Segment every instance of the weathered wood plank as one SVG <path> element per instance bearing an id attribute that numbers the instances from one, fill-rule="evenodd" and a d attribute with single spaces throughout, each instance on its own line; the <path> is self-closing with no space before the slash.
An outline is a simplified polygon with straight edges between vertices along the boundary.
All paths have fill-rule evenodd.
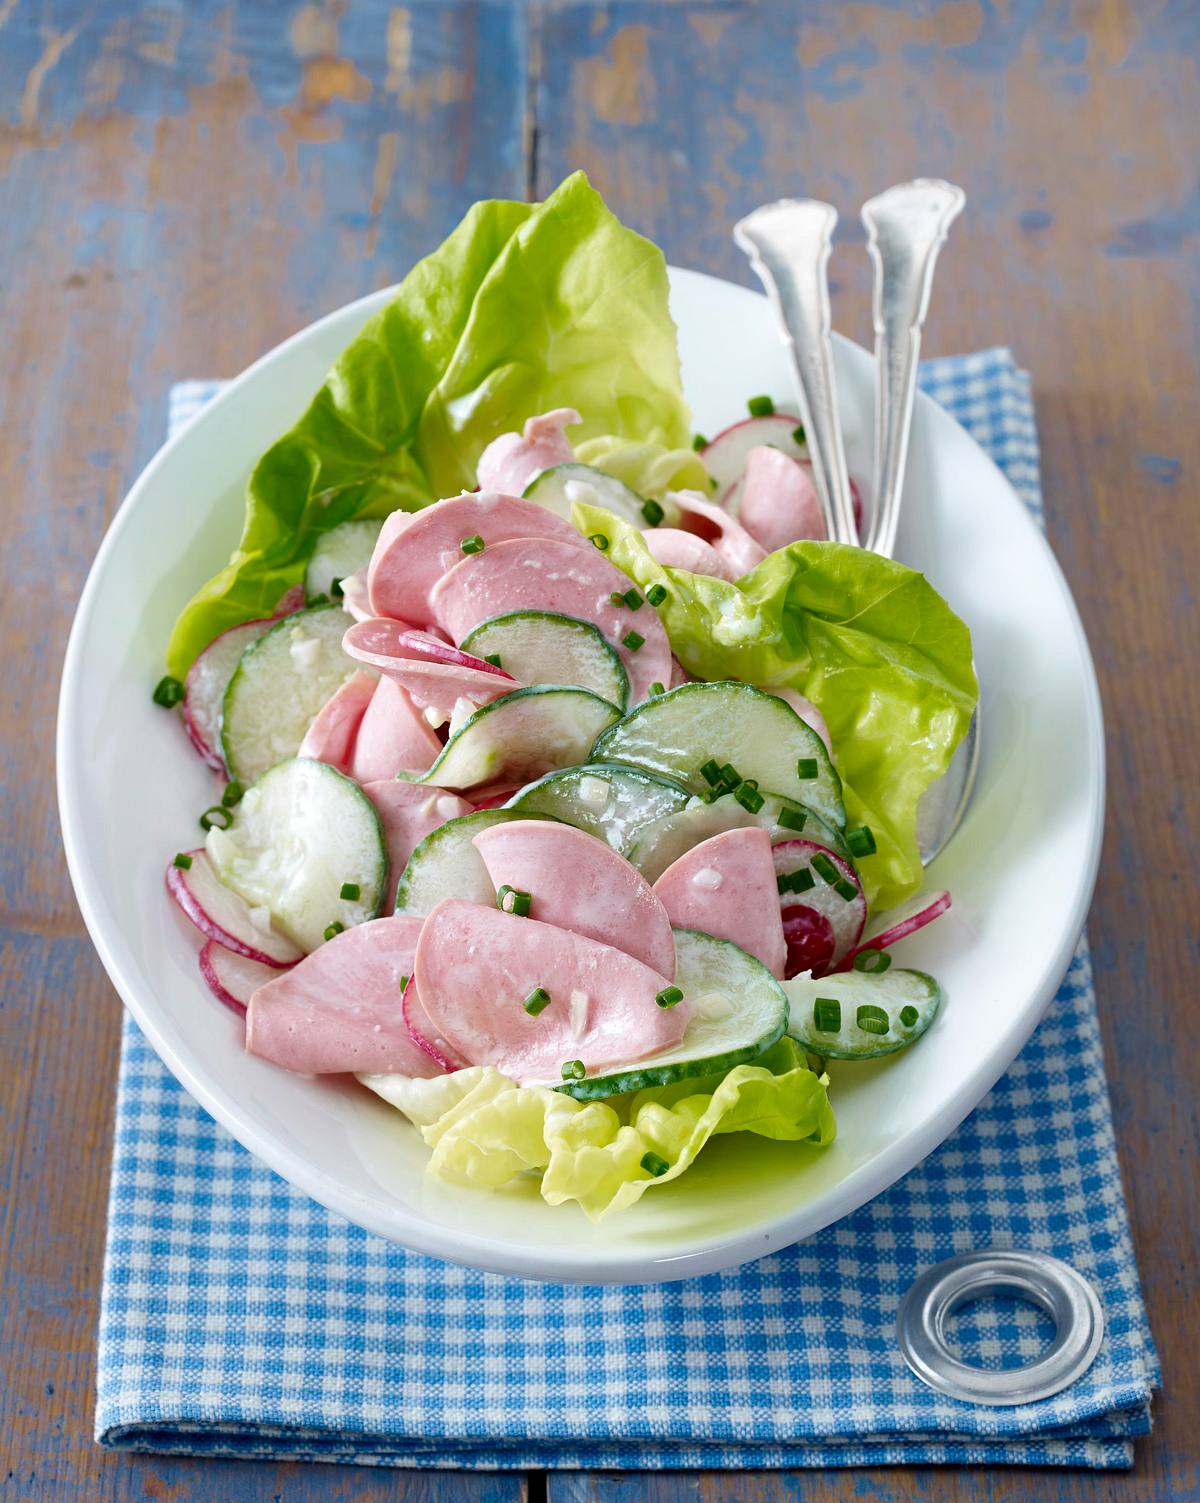
<path id="1" fill-rule="evenodd" d="M 1144 1283 L 1166 1376 L 1153 1437 L 1139 1444 L 1133 1479 L 918 1471 L 719 1478 L 550 1479 L 552 1500 L 829 1499 L 860 1493 L 877 1498 L 1169 1498 L 1200 1493 L 1189 1415 L 1197 1413 L 1200 1310 L 1185 1292 L 1196 1232 L 1194 1178 L 1200 1045 L 1179 1026 L 1179 1002 L 1194 992 L 1198 818 L 1191 758 L 1200 719 L 1194 666 L 1200 647 L 1195 591 L 1200 531 L 1184 511 L 1186 477 L 1200 470 L 1200 439 L 1195 422 L 1200 213 L 1193 145 L 1199 105 L 1195 8 L 1127 3 L 840 5 L 831 0 L 655 4 L 650 0 L 552 4 L 540 14 L 537 191 L 544 192 L 572 167 L 584 166 L 621 215 L 663 244 L 671 261 L 752 282 L 728 232 L 738 214 L 779 194 L 816 194 L 839 205 L 846 233 L 832 265 L 837 326 L 868 341 L 870 280 L 856 208 L 887 183 L 923 173 L 947 176 L 967 188 L 968 210 L 940 264 L 927 345 L 930 354 L 1008 342 L 1035 375 L 1049 531 L 1084 616 L 1104 691 L 1113 795 L 1091 929 L 1121 1155 Z"/>
<path id="2" fill-rule="evenodd" d="M 60 854 L 50 752 L 59 666 L 75 601 L 102 533 L 127 486 L 162 441 L 169 382 L 190 375 L 231 375 L 310 319 L 393 279 L 440 240 L 474 198 L 524 194 L 524 15 L 505 6 L 233 3 L 83 5 L 75 0 L 0 0 L 0 281 L 6 358 L 0 371 L 0 496 L 4 535 L 0 628 L 7 647 L 0 822 L 0 1029 L 6 1065 L 0 1080 L 6 1195 L 0 1213 L 4 1384 L 0 1384 L 1 1490 L 6 1497 L 120 1503 L 136 1500 L 442 1498 L 498 1503 L 523 1496 L 519 1477 L 405 1477 L 363 1468 L 221 1465 L 103 1454 L 91 1444 L 95 1325 L 106 1199 L 119 1005 L 81 929 Z"/>

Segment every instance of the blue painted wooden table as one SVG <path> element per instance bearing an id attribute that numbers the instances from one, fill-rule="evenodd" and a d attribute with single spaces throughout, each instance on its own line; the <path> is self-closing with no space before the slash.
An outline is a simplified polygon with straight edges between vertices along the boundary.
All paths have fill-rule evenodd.
<path id="1" fill-rule="evenodd" d="M 1191 495 L 1200 466 L 1196 398 L 1200 223 L 1196 160 L 1200 12 L 1194 4 L 1077 0 L 900 4 L 723 0 L 504 3 L 254 0 L 0 0 L 0 502 L 3 509 L 4 772 L 0 1107 L 4 1113 L 2 1495 L 23 1500 L 505 1500 L 549 1495 L 556 1502 L 710 1499 L 1195 1498 L 1199 1320 L 1194 1291 L 1197 1040 L 1184 1012 L 1194 1001 L 1196 951 L 1197 523 Z M 785 191 L 829 197 L 849 218 L 869 192 L 922 171 L 964 184 L 971 209 L 942 265 L 930 349 L 935 352 L 1009 342 L 1035 376 L 1050 534 L 1083 609 L 1106 695 L 1112 780 L 1106 851 L 1091 928 L 1126 1185 L 1166 1385 L 1157 1426 L 1131 1477 L 869 1471 L 844 1474 L 473 1477 L 127 1458 L 90 1445 L 93 1360 L 119 1006 L 82 929 L 60 860 L 50 747 L 58 667 L 76 595 L 109 517 L 162 438 L 168 384 L 187 375 L 228 376 L 314 317 L 396 278 L 481 195 L 537 196 L 583 165 L 622 216 L 660 241 L 673 262 L 743 278 L 727 229 L 740 211 Z M 835 260 L 838 326 L 867 335 L 867 259 L 853 246 Z"/>

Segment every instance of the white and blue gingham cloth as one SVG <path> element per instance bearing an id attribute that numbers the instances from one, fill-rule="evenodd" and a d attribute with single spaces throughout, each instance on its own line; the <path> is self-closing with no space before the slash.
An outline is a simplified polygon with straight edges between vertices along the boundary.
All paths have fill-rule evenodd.
<path id="1" fill-rule="evenodd" d="M 812 1239 L 742 1268 L 683 1283 L 627 1288 L 540 1285 L 474 1272 L 412 1254 L 344 1223 L 257 1163 L 186 1094 L 125 1018 L 99 1347 L 96 1433 L 102 1444 L 145 1451 L 455 1468 L 574 1468 L 818 1467 L 897 1463 L 1015 1463 L 1118 1468 L 1132 1464 L 1132 1437 L 1147 1432 L 1158 1369 L 1138 1281 L 1117 1163 L 1086 942 L 1082 944 L 1046 1018 L 1006 1077 L 947 1142 L 883 1196 Z M 949 1254 L 995 1244 L 1041 1249 L 1069 1261 L 1094 1283 L 1105 1307 L 1106 1337 L 1093 1368 L 1065 1393 L 1021 1408 L 977 1407 L 938 1396 L 908 1373 L 893 1337 L 898 1301 L 918 1273 Z M 1036 436 L 1029 380 L 1003 349 L 927 363 L 922 383 L 995 457 L 1033 510 L 1040 511 Z M 1035 1357 L 1046 1334 L 1031 1308 L 964 1310 L 956 1334 L 963 1359 L 1012 1366 Z M 190 382 L 172 392 L 171 423 L 176 426 L 214 392 L 215 383 Z"/>

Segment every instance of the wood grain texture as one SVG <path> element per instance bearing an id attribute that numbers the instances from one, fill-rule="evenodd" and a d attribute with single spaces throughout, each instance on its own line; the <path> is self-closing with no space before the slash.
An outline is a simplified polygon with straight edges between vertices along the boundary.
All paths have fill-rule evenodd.
<path id="1" fill-rule="evenodd" d="M 101 1453 L 90 1442 L 95 1316 L 103 1238 L 118 1005 L 82 930 L 60 858 L 49 753 L 58 667 L 82 578 L 121 495 L 161 441 L 168 383 L 188 375 L 230 375 L 311 318 L 400 275 L 479 195 L 544 193 L 574 166 L 586 167 L 617 209 L 683 264 L 748 281 L 727 234 L 736 214 L 779 192 L 815 192 L 840 205 L 850 231 L 833 267 L 838 327 L 866 336 L 869 276 L 853 219 L 858 203 L 887 183 L 920 172 L 946 174 L 967 188 L 970 208 L 941 264 L 927 347 L 933 353 L 1007 342 L 1035 375 L 1049 529 L 1088 626 L 1105 696 L 1113 794 L 1092 932 L 1123 1167 L 1166 1390 L 1133 1477 L 929 1471 L 550 1478 L 555 1503 L 754 1499 L 1182 1499 L 1200 1495 L 1196 1456 L 1198 1314 L 1194 1293 L 1197 1041 L 1178 1021 L 1195 988 L 1196 937 L 1197 523 L 1191 495 L 1200 466 L 1196 397 L 1200 224 L 1195 145 L 1200 22 L 1195 6 L 1130 0 L 837 4 L 832 0 L 503 4 L 175 0 L 0 0 L 0 276 L 5 357 L 0 369 L 6 708 L 0 841 L 0 1034 L 8 1067 L 0 1078 L 6 1196 L 1 1211 L 0 1498 L 125 1503 L 141 1500 L 515 1499 L 529 1486 L 517 1478 L 413 1476 L 360 1469 L 162 1461 Z"/>

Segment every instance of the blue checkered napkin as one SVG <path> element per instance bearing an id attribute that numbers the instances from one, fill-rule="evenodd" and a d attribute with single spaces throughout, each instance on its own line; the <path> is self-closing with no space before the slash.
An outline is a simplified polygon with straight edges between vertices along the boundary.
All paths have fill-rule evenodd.
<path id="1" fill-rule="evenodd" d="M 1083 943 L 1047 1017 L 1005 1078 L 947 1142 L 886 1194 L 819 1236 L 749 1266 L 685 1283 L 621 1289 L 530 1284 L 417 1257 L 343 1223 L 258 1164 L 186 1095 L 126 1018 L 99 1345 L 97 1436 L 103 1444 L 146 1451 L 440 1467 L 773 1467 L 966 1462 L 1122 1467 L 1132 1463 L 1131 1437 L 1146 1432 L 1158 1368 L 1142 1302 L 1119 1179 L 1087 949 Z M 978 1408 L 939 1397 L 907 1373 L 893 1338 L 898 1300 L 919 1272 L 945 1256 L 991 1243 L 1040 1248 L 1068 1260 L 1096 1284 L 1106 1309 L 1106 1338 L 1094 1367 L 1066 1393 L 1019 1409 Z M 927 364 L 923 383 L 995 456 L 1034 511 L 1039 507 L 1036 437 L 1028 376 L 999 350 Z M 1037 1354 L 1040 1317 L 1023 1307 L 963 1312 L 956 1338 L 966 1360 L 1014 1365 Z M 213 393 L 212 383 L 189 383 L 172 393 L 173 426 Z"/>

